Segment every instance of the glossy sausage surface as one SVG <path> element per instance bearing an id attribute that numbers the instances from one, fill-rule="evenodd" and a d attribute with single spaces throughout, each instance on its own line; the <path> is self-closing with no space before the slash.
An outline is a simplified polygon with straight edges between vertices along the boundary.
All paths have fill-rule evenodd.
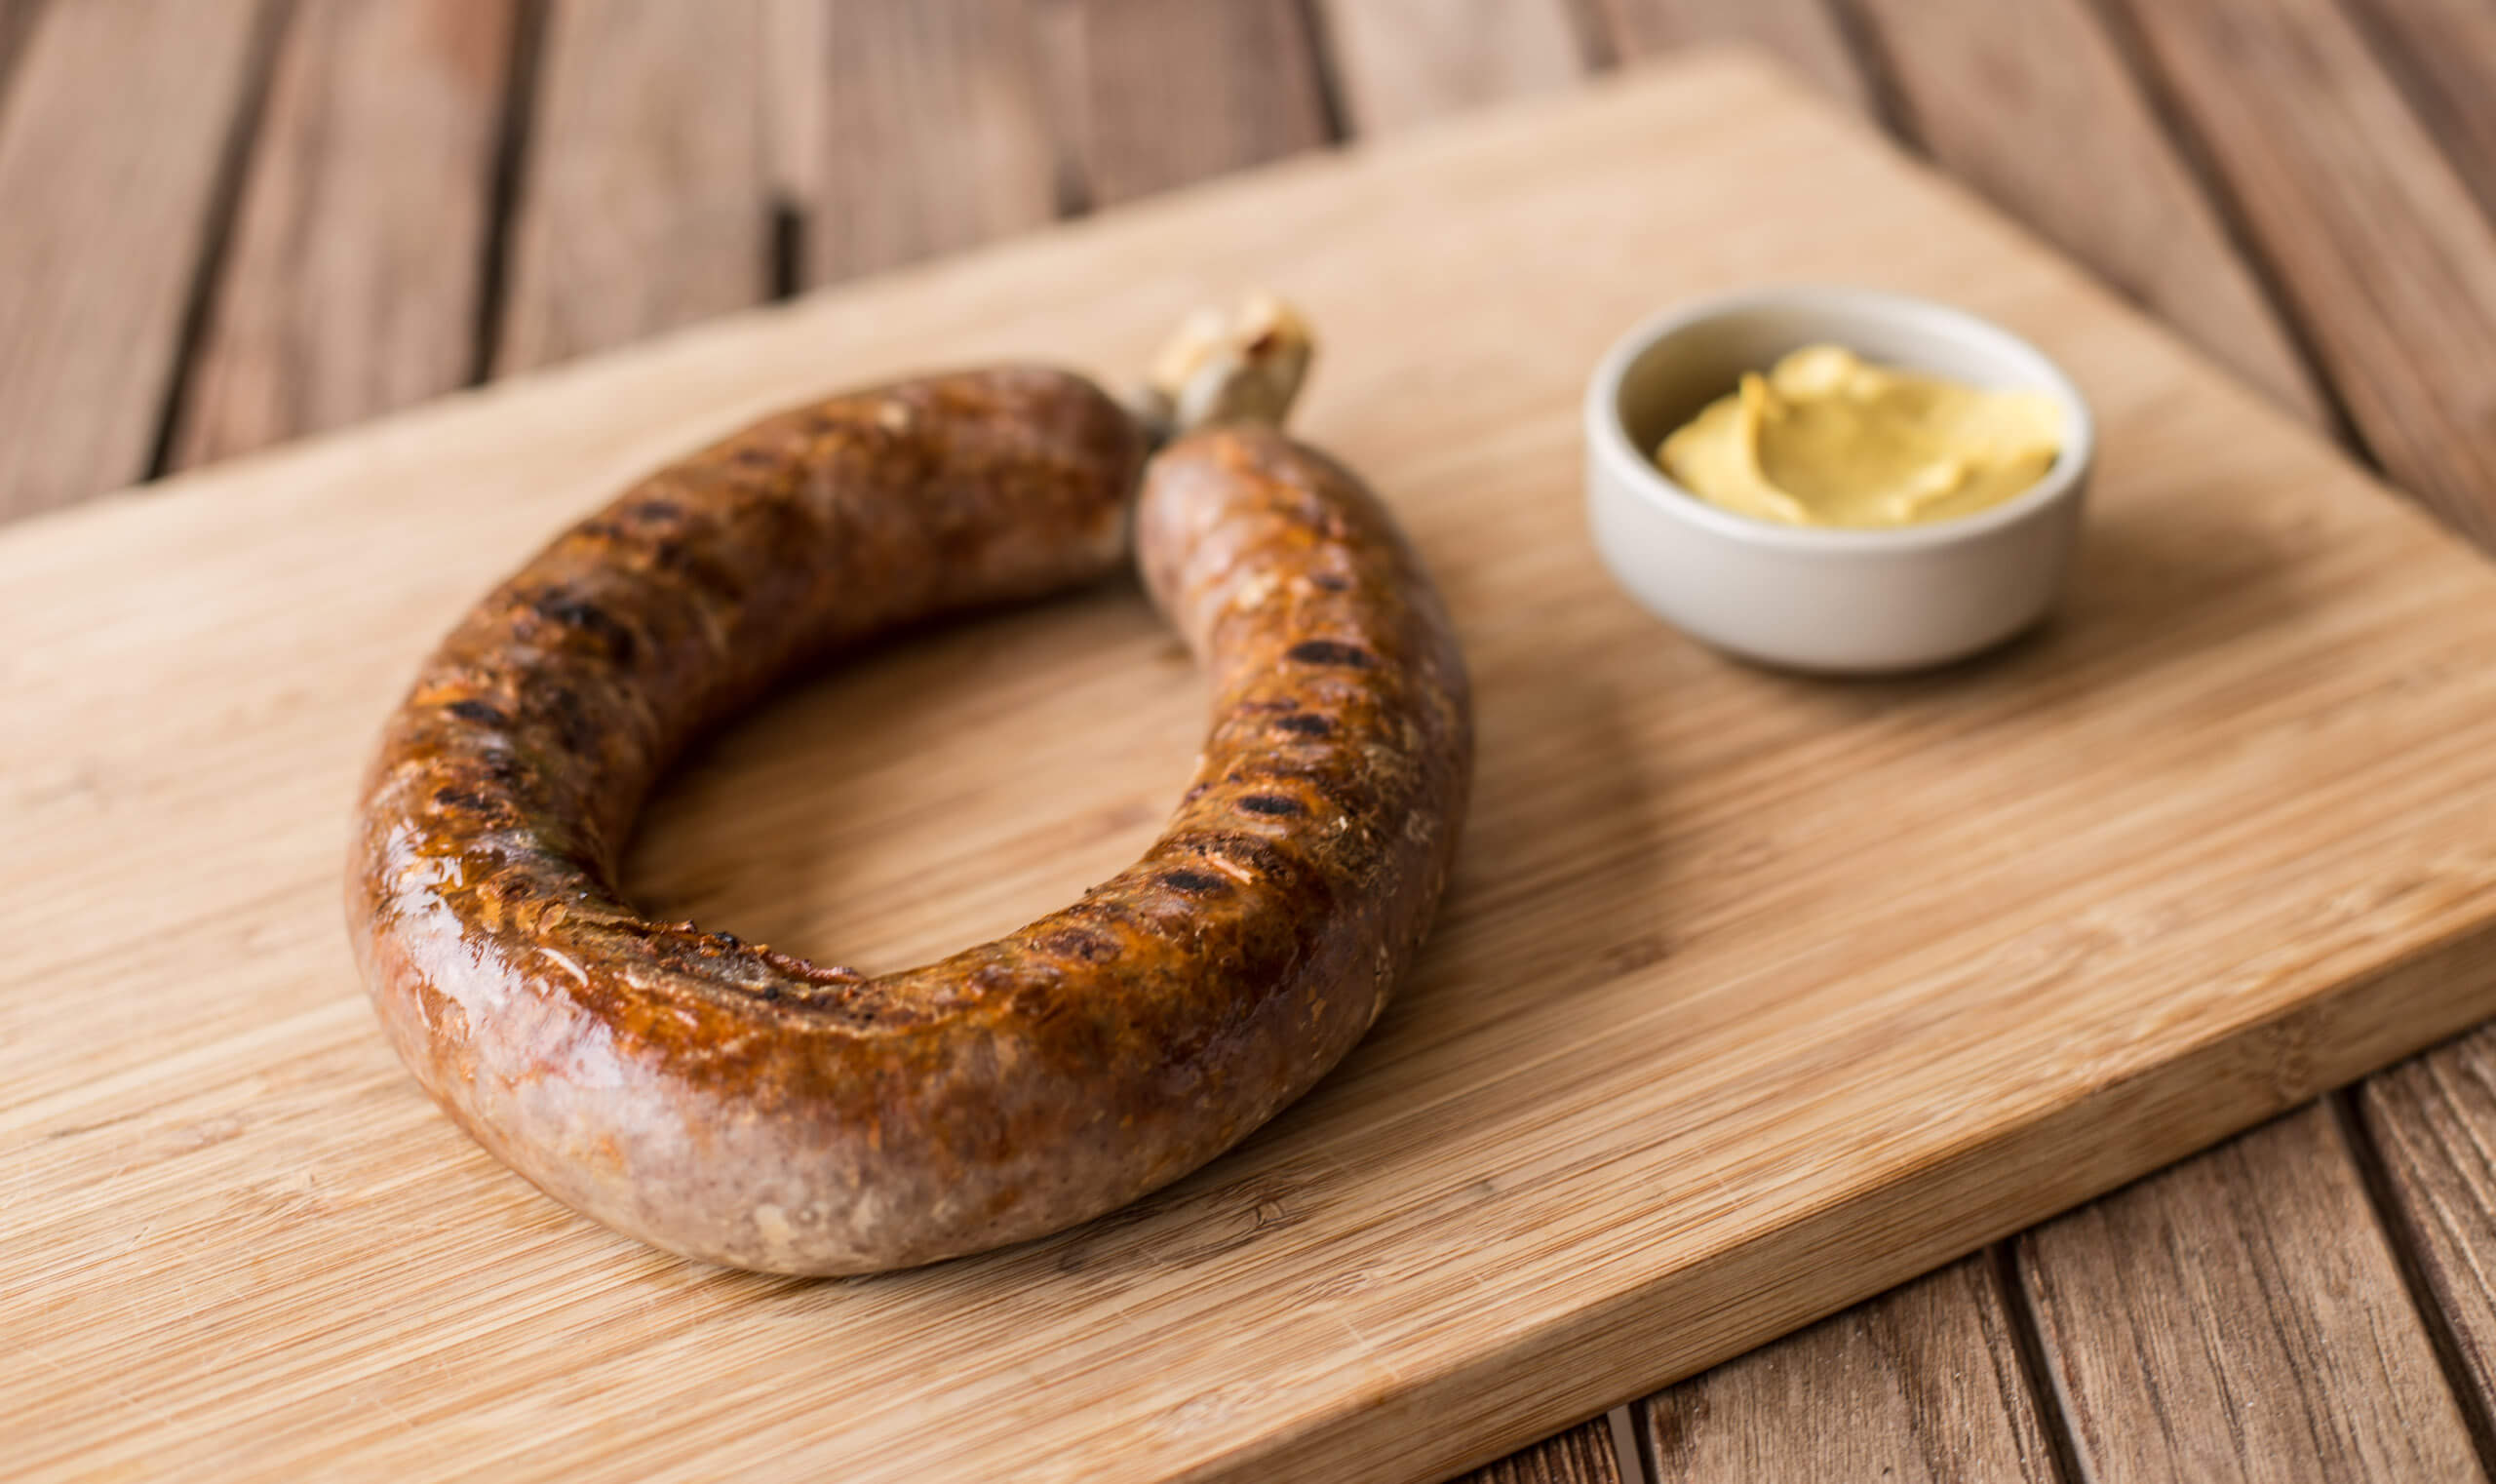
<path id="1" fill-rule="evenodd" d="M 368 984 L 391 1040 L 426 1088 L 481 1144 L 558 1199 L 620 1231 L 696 1259 L 783 1273 L 852 1273 L 925 1263 L 1051 1232 L 1123 1204 L 1200 1166 L 1307 1089 L 1369 1028 L 1427 929 L 1461 829 L 1472 760 L 1466 680 L 1441 603 L 1383 508 L 1346 470 L 1267 427 L 1221 427 L 1186 436 L 1150 462 L 1134 420 L 1089 383 L 1063 372 L 1016 368 L 901 383 L 784 413 L 649 477 L 550 545 L 472 611 L 419 673 L 370 771 L 351 852 L 347 915 Z M 1133 548 L 1150 593 L 1210 672 L 1214 719 L 1198 772 L 1167 832 L 1139 863 L 1060 913 L 929 965 L 873 978 L 641 915 L 616 891 L 616 866 L 639 803 L 675 755 L 794 667 L 932 615 L 1040 595 L 1099 578 L 1124 560 L 1132 502 Z"/>

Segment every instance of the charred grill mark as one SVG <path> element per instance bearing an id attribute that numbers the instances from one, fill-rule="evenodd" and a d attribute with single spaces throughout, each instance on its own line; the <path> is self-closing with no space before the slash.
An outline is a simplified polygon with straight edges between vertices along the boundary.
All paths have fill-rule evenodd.
<path id="1" fill-rule="evenodd" d="M 497 785 L 508 788 L 517 786 L 523 777 L 523 769 L 516 756 L 508 747 L 492 745 L 480 749 L 475 755 L 475 765 L 485 778 Z"/>
<path id="2" fill-rule="evenodd" d="M 1290 817 L 1304 815 L 1306 811 L 1298 801 L 1276 795 L 1250 795 L 1236 801 L 1236 807 L 1245 812 L 1271 817 Z"/>
<path id="3" fill-rule="evenodd" d="M 431 796 L 435 809 L 446 813 L 462 816 L 474 823 L 467 827 L 478 832 L 476 839 L 485 839 L 487 832 L 499 831 L 519 821 L 520 815 L 509 800 L 500 795 L 454 783 L 438 787 Z"/>
<path id="4" fill-rule="evenodd" d="M 1335 729 L 1333 722 L 1326 717 L 1310 713 L 1300 713 L 1276 718 L 1271 724 L 1278 730 L 1302 736 L 1321 738 L 1331 736 Z"/>
<path id="5" fill-rule="evenodd" d="M 1231 884 L 1223 878 L 1212 874 L 1181 868 L 1164 871 L 1157 878 L 1159 883 L 1175 891 L 1193 896 L 1213 896 L 1227 894 Z"/>
<path id="6" fill-rule="evenodd" d="M 747 593 L 744 583 L 730 566 L 682 539 L 670 538 L 653 548 L 650 559 L 653 568 L 680 579 L 717 608 L 731 608 L 742 603 Z"/>
<path id="7" fill-rule="evenodd" d="M 1339 574 L 1330 572 L 1311 573 L 1308 579 L 1311 585 L 1323 591 L 1338 593 L 1347 591 L 1351 585 L 1348 579 Z"/>
<path id="8" fill-rule="evenodd" d="M 528 610 L 547 621 L 590 635 L 609 660 L 620 665 L 631 665 L 639 647 L 637 638 L 632 630 L 602 607 L 560 588 L 539 594 L 527 602 Z"/>
<path id="9" fill-rule="evenodd" d="M 1313 639 L 1301 642 L 1286 651 L 1286 658 L 1302 664 L 1342 667 L 1362 670 L 1374 668 L 1376 661 L 1368 650 L 1358 645 L 1333 640 Z"/>
<path id="10" fill-rule="evenodd" d="M 498 727 L 509 726 L 509 718 L 489 703 L 471 697 L 449 702 L 444 709 L 451 715 L 466 722 Z"/>
<path id="11" fill-rule="evenodd" d="M 1369 772 L 1309 765 L 1283 758 L 1268 757 L 1249 760 L 1231 769 L 1226 781 L 1252 786 L 1285 781 L 1303 784 L 1351 819 L 1374 822 L 1384 813 L 1385 801 Z"/>
<path id="12" fill-rule="evenodd" d="M 1240 830 L 1203 829 L 1177 833 L 1164 842 L 1166 848 L 1188 852 L 1244 874 L 1286 905 L 1290 916 L 1306 928 L 1325 920 L 1338 895 L 1327 866 L 1277 840 Z"/>
<path id="13" fill-rule="evenodd" d="M 581 757 L 595 755 L 602 739 L 598 725 L 576 691 L 566 685 L 548 685 L 540 692 L 542 713 L 551 722 L 566 752 Z"/>
<path id="14" fill-rule="evenodd" d="M 1189 831 L 1174 838 L 1172 843 L 1181 844 L 1195 853 L 1238 867 L 1261 879 L 1286 881 L 1304 870 L 1290 853 L 1266 838 L 1242 832 L 1223 830 Z"/>

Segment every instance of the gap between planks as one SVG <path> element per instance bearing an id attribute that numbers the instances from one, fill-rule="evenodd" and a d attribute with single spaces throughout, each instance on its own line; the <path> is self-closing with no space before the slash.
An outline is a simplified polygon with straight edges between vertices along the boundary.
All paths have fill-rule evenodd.
<path id="1" fill-rule="evenodd" d="M 72 502 L 148 476 L 162 451 L 167 408 L 183 372 L 232 199 L 279 12 L 267 5 L 206 8 L 178 0 L 130 0 L 117 6 L 46 4 L 25 33 L 0 103 L 0 338 L 11 350 L 0 366 L 0 517 L 23 515 Z M 144 109 L 98 107 L 98 99 L 145 97 Z"/>
<path id="2" fill-rule="evenodd" d="M 471 378 L 490 196 L 520 20 L 510 0 L 341 0 L 296 8 L 284 28 L 226 251 L 205 260 L 206 321 L 169 412 L 161 467 L 185 468 L 363 419 L 456 389 Z"/>

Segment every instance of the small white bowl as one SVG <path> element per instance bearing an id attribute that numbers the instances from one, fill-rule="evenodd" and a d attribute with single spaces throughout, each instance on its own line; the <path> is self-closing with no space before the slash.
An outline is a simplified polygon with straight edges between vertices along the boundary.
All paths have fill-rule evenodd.
<path id="1" fill-rule="evenodd" d="M 1668 311 L 1628 333 L 1602 360 L 1585 394 L 1586 490 L 1593 542 L 1618 582 L 1646 608 L 1709 644 L 1765 664 L 1820 672 L 1892 672 L 1932 666 L 1973 654 L 2024 631 L 2050 607 L 2070 564 L 2093 454 L 2093 421 L 2072 379 L 2033 345 L 1985 320 L 1942 304 L 1890 293 L 1832 287 L 1779 287 L 1741 293 Z M 1751 372 L 1807 344 L 1838 343 L 1873 360 L 1992 388 L 2042 390 L 2062 405 L 2065 442 L 2040 483 L 2004 503 L 1963 517 L 1891 529 L 1795 527 L 1738 514 L 1705 502 L 1667 477 L 1653 456 L 1664 437 Z"/>

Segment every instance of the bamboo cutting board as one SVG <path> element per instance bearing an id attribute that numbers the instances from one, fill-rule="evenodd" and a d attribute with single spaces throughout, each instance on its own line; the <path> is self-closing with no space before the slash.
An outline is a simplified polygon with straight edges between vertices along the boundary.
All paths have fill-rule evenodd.
<path id="1" fill-rule="evenodd" d="M 2067 266 L 1750 60 L 1716 56 L 1388 147 L 1295 165 L 691 333 L 0 535 L 0 1448 L 23 1478 L 1433 1480 L 1721 1358 L 2117 1184 L 2496 1010 L 2496 572 Z M 502 570 L 640 469 L 775 404 L 904 369 L 1039 353 L 1123 376 L 1185 308 L 1258 283 L 1301 300 L 1328 341 L 1301 428 L 1371 475 L 1414 532 L 1457 612 L 1478 683 L 1481 761 L 1463 868 L 1424 961 L 1374 1035 L 1321 1088 L 1226 1159 L 1134 1209 L 1062 1237 L 906 1275 L 812 1283 L 693 1269 L 574 1220 L 491 1163 L 427 1105 L 385 1049 L 354 981 L 337 917 L 347 802 L 375 726 L 437 634 Z M 1803 682 L 1728 664 L 1653 622 L 1607 584 L 1580 530 L 1575 402 L 1598 351 L 1640 314 L 1687 296 L 1780 278 L 1852 281 L 1953 298 L 2029 333 L 2071 368 L 2099 411 L 2103 459 L 2085 557 L 2061 617 L 2003 655 L 1916 681 Z M 629 882 L 654 909 L 869 968 L 1001 932 L 1073 895 L 1142 849 L 1186 776 L 1201 722 L 1198 682 L 1129 586 L 924 638 L 790 692 L 696 760 L 653 806 Z"/>

